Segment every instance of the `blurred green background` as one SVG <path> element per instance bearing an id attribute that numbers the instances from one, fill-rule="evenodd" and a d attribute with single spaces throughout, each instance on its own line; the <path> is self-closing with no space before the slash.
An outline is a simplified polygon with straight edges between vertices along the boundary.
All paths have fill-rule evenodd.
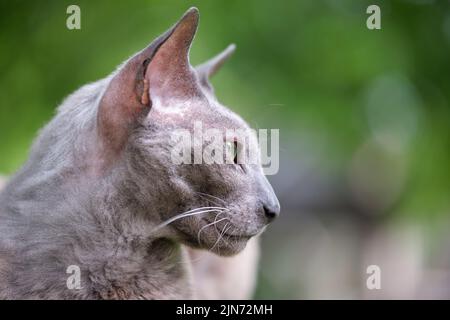
<path id="1" fill-rule="evenodd" d="M 213 81 L 219 99 L 243 116 L 254 128 L 280 128 L 280 172 L 270 178 L 281 201 L 283 215 L 264 237 L 257 298 L 373 298 L 450 297 L 450 236 L 447 231 L 450 219 L 450 106 L 450 2 L 426 0 L 394 1 L 313 0 L 181 1 L 47 1 L 2 1 L 0 7 L 0 174 L 12 174 L 26 159 L 29 146 L 40 128 L 51 118 L 62 99 L 80 86 L 106 76 L 125 59 L 145 46 L 176 21 L 189 6 L 198 6 L 201 16 L 200 26 L 191 53 L 191 63 L 198 64 L 235 42 L 238 50 Z M 384 289 L 373 293 L 365 288 L 365 267 L 370 264 L 380 265 L 386 280 Z M 381 30 L 369 30 L 366 26 L 366 7 L 377 3 L 381 9 Z M 81 30 L 68 30 L 66 9 L 72 3 L 81 7 Z"/>

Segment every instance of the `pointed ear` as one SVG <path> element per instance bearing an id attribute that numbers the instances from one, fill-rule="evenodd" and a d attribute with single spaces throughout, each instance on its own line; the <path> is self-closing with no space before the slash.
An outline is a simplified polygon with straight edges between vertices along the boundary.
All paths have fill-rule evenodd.
<path id="1" fill-rule="evenodd" d="M 217 55 L 204 63 L 196 67 L 196 70 L 201 84 L 206 87 L 212 91 L 213 90 L 212 86 L 209 81 L 209 78 L 213 76 L 222 66 L 227 59 L 233 54 L 236 48 L 235 44 L 230 44 L 227 48 Z"/>
<path id="2" fill-rule="evenodd" d="M 101 157 L 106 158 L 119 153 L 123 148 L 128 139 L 129 134 L 140 118 L 145 118 L 150 110 L 153 98 L 163 98 L 167 95 L 179 96 L 196 93 L 192 84 L 194 80 L 188 57 L 189 49 L 198 25 L 199 14 L 197 8 L 191 8 L 183 16 L 177 24 L 155 40 L 146 48 L 128 60 L 112 77 L 103 95 L 100 100 L 97 118 L 98 134 L 100 139 Z"/>
<path id="3" fill-rule="evenodd" d="M 169 39 L 163 43 L 149 63 L 146 74 L 146 79 L 149 84 L 150 99 L 160 101 L 163 106 L 173 100 L 179 100 L 184 101 L 202 95 L 195 72 L 189 62 L 189 51 L 198 26 L 199 15 L 196 9 L 187 13 L 178 24 Z"/>

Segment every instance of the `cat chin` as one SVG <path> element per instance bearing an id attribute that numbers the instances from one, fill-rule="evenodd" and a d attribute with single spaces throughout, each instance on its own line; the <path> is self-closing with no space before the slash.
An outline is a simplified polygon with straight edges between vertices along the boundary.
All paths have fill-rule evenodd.
<path id="1" fill-rule="evenodd" d="M 220 256 L 226 256 L 224 257 L 233 256 L 237 254 L 238 254 L 244 250 L 246 246 L 249 239 L 245 238 L 247 239 L 234 240 L 228 243 L 227 245 L 217 246 L 211 250 L 210 251 Z"/>
<path id="2" fill-rule="evenodd" d="M 201 249 L 209 251 L 220 256 L 232 256 L 237 254 L 244 250 L 251 237 L 232 237 L 225 240 L 227 241 L 221 241 L 217 242 L 217 239 L 211 239 L 210 243 L 204 243 L 206 242 L 199 243 L 196 234 L 195 236 L 191 236 L 185 232 L 179 230 L 181 237 L 181 241 L 183 244 L 195 249 Z"/>

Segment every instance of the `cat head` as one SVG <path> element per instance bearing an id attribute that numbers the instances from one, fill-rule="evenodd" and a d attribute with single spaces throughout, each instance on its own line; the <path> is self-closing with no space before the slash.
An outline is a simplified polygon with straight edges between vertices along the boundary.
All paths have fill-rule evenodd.
<path id="1" fill-rule="evenodd" d="M 195 68 L 189 64 L 189 50 L 198 25 L 199 14 L 196 8 L 190 8 L 177 24 L 155 40 L 146 48 L 125 62 L 112 77 L 99 102 L 97 120 L 99 170 L 105 170 L 120 161 L 125 164 L 129 176 L 138 186 L 137 198 L 145 205 L 147 197 L 152 199 L 150 212 L 158 212 L 147 218 L 159 223 L 158 230 L 190 246 L 208 249 L 220 254 L 227 255 L 236 253 L 244 248 L 247 240 L 261 232 L 280 212 L 279 203 L 258 162 L 239 161 L 247 154 L 258 155 L 258 142 L 246 123 L 237 115 L 219 103 L 208 78 L 215 73 L 234 50 L 233 45 L 209 61 Z M 201 161 L 179 162 L 174 158 L 180 149 L 186 151 L 189 159 L 195 158 L 195 153 L 204 149 L 213 139 L 197 139 L 194 132 L 200 128 L 201 134 L 208 130 L 216 134 L 216 149 L 211 153 L 218 161 L 207 161 L 200 155 Z M 188 139 L 181 139 L 179 133 L 188 134 Z"/>

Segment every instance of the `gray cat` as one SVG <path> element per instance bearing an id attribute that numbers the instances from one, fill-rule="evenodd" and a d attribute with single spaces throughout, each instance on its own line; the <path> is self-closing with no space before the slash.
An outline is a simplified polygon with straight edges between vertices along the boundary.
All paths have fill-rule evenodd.
<path id="1" fill-rule="evenodd" d="M 233 164 L 173 164 L 171 153 L 174 142 L 171 138 L 171 131 L 181 128 L 192 130 L 194 121 L 201 121 L 205 128 L 249 128 L 243 120 L 218 102 L 208 81 L 232 51 L 232 47 L 194 70 L 189 63 L 189 49 L 198 25 L 198 10 L 193 8 L 186 12 L 179 22 L 126 62 L 107 78 L 85 86 L 68 97 L 59 108 L 57 114 L 42 131 L 34 143 L 27 163 L 7 184 L 0 196 L 0 298 L 13 299 L 174 299 L 193 297 L 193 286 L 189 260 L 184 245 L 199 249 L 206 249 L 223 256 L 232 256 L 242 251 L 249 239 L 258 234 L 279 214 L 279 203 L 259 165 Z M 68 284 L 68 266 L 79 267 L 80 285 L 74 288 Z M 250 139 L 250 148 L 259 148 L 254 138 Z"/>

